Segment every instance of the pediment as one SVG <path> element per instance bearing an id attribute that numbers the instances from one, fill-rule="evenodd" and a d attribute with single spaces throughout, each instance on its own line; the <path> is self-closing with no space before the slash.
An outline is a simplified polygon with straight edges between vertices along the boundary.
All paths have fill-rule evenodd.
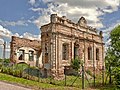
<path id="1" fill-rule="evenodd" d="M 81 17 L 78 22 L 78 25 L 81 26 L 87 26 L 87 22 L 85 18 L 83 17 Z"/>

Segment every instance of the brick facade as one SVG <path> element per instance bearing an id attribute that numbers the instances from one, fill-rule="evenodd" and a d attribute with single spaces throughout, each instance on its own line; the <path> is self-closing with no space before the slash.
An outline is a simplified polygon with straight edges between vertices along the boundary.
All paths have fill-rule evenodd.
<path id="1" fill-rule="evenodd" d="M 41 26 L 41 47 L 43 55 L 42 55 L 44 71 L 44 76 L 51 76 L 55 78 L 56 79 L 62 79 L 64 76 L 64 70 L 65 66 L 70 66 L 72 60 L 74 59 L 75 55 L 75 48 L 77 45 L 77 52 L 80 59 L 84 61 L 84 65 L 86 70 L 89 69 L 93 69 L 93 65 L 95 66 L 95 70 L 101 70 L 104 65 L 104 46 L 102 32 L 100 31 L 98 35 L 98 31 L 94 28 L 91 27 L 87 25 L 87 22 L 84 17 L 81 17 L 78 22 L 79 23 L 75 23 L 65 17 L 66 16 L 60 17 L 55 14 L 52 14 L 50 20 L 51 18 L 51 22 L 48 24 Z M 68 50 L 68 58 L 67 60 L 63 60 L 63 44 L 67 44 Z M 92 53 L 92 59 L 90 60 L 88 60 L 88 48 L 91 47 Z M 98 50 L 99 52 L 97 59 L 98 57 L 99 59 L 100 60 L 96 60 L 96 53 Z M 97 51 L 95 50 L 98 49 Z M 93 63 L 94 61 L 94 65 Z"/>
<path id="2" fill-rule="evenodd" d="M 41 48 L 41 42 L 36 40 L 31 40 L 23 38 L 19 38 L 19 37 L 12 36 L 12 39 L 10 47 L 11 48 L 10 59 L 13 63 L 17 63 L 24 62 L 31 65 L 32 66 L 36 66 L 37 62 L 39 66 L 42 65 L 42 59 L 40 62 Z M 20 49 L 25 50 L 25 57 L 27 57 L 23 60 L 18 60 L 18 56 L 19 52 Z M 33 52 L 34 56 L 33 55 L 34 58 L 33 59 L 35 60 L 31 61 L 27 60 L 29 59 L 29 50 L 33 51 L 34 53 Z"/>

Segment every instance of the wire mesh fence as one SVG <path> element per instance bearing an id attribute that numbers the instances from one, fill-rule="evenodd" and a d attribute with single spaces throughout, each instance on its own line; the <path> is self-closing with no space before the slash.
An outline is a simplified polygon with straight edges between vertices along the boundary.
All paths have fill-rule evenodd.
<path id="1" fill-rule="evenodd" d="M 16 77 L 23 78 L 28 80 L 32 80 L 37 82 L 46 83 L 47 83 L 60 86 L 68 86 L 73 87 L 82 88 L 82 83 L 83 85 L 82 80 L 81 73 L 79 73 L 76 75 L 66 75 L 65 74 L 66 78 L 62 80 L 56 80 L 50 77 L 46 78 L 43 77 L 41 71 L 38 67 L 32 67 L 29 65 L 25 63 L 13 64 L 8 63 L 4 63 L 4 66 L 2 63 L 0 66 L 0 72 L 3 73 L 11 75 Z M 86 73 L 85 71 L 84 78 L 85 76 L 84 81 L 84 87 L 88 87 L 93 86 L 93 77 L 88 75 L 87 71 Z M 99 79 L 96 75 L 96 86 L 97 84 L 97 83 L 101 83 L 101 78 L 99 75 Z"/>

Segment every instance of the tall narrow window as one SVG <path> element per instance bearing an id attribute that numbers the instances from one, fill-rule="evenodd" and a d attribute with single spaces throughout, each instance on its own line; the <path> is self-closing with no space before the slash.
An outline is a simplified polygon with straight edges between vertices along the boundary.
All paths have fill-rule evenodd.
<path id="1" fill-rule="evenodd" d="M 29 54 L 29 61 L 33 61 L 34 59 L 34 51 L 31 51 L 30 49 Z"/>
<path id="2" fill-rule="evenodd" d="M 19 50 L 19 55 L 18 59 L 20 60 L 24 60 L 24 50 Z"/>
<path id="3" fill-rule="evenodd" d="M 100 49 L 96 48 L 96 60 L 99 60 L 99 50 Z"/>
<path id="4" fill-rule="evenodd" d="M 45 63 L 48 63 L 49 62 L 48 55 L 48 43 L 45 43 Z"/>
<path id="5" fill-rule="evenodd" d="M 63 44 L 62 47 L 62 59 L 64 60 L 68 60 L 69 54 L 69 45 L 67 44 Z"/>
<path id="6" fill-rule="evenodd" d="M 88 60 L 92 60 L 92 48 L 90 47 L 88 47 Z"/>
<path id="7" fill-rule="evenodd" d="M 79 50 L 78 46 L 74 46 L 74 59 L 79 56 L 78 51 Z"/>

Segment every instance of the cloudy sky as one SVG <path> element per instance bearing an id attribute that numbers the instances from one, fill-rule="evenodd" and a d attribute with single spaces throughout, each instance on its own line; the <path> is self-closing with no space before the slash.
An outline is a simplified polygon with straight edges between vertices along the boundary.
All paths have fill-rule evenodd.
<path id="1" fill-rule="evenodd" d="M 31 39 L 35 39 L 40 40 L 40 29 L 41 25 L 43 25 L 49 22 L 49 21 L 50 14 L 54 14 L 53 13 L 60 15 L 58 16 L 67 16 L 67 18 L 73 20 L 71 21 L 77 22 L 80 17 L 83 16 L 87 19 L 88 23 L 88 25 L 95 27 L 99 30 L 102 30 L 104 33 L 104 41 L 108 44 L 110 40 L 107 40 L 109 33 L 113 28 L 119 24 L 120 24 L 120 0 L 0 0 L 0 43 L 1 44 L 5 41 L 7 41 L 7 48 L 9 48 L 9 43 L 12 35 L 19 36 L 17 37 L 22 37 Z M 1 49 L 2 51 L 2 46 L 0 44 L 0 51 Z M 8 52 L 10 51 L 8 50 L 7 50 Z"/>

